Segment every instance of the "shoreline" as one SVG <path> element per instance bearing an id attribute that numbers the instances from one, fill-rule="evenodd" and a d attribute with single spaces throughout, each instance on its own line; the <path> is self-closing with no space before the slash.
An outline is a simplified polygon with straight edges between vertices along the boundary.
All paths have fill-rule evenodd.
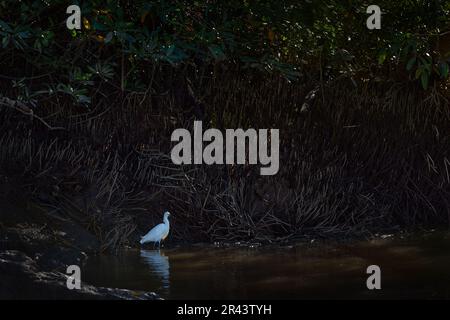
<path id="1" fill-rule="evenodd" d="M 69 229 L 59 230 L 53 229 L 51 225 L 46 224 L 32 228 L 19 223 L 15 227 L 0 225 L 0 271 L 2 275 L 0 297 L 4 299 L 119 299 L 157 300 L 162 298 L 156 293 L 114 288 L 95 287 L 87 283 L 82 283 L 82 290 L 68 290 L 66 286 L 67 276 L 64 272 L 68 265 L 78 264 L 83 266 L 91 256 L 115 254 L 110 252 L 100 252 L 97 238 L 86 234 L 82 236 L 69 233 Z M 358 243 L 383 240 L 390 241 L 402 239 L 406 240 L 417 237 L 446 232 L 446 229 L 423 229 L 419 231 L 398 230 L 394 233 L 375 233 L 372 237 L 318 238 L 311 237 L 307 240 L 299 240 L 283 243 L 264 244 L 250 241 L 223 242 L 209 243 L 204 242 L 190 243 L 170 243 L 162 248 L 169 251 L 201 248 L 234 249 L 238 248 L 251 249 L 289 249 L 301 247 L 320 247 L 329 244 L 354 244 Z M 121 248 L 115 253 L 120 255 L 121 250 L 140 250 L 140 246 L 126 246 Z M 66 237 L 65 241 L 53 238 L 54 234 Z M 145 246 L 141 249 L 152 249 L 151 247 Z M 40 292 L 35 296 L 30 292 Z M 67 238 L 73 238 L 71 243 Z"/>

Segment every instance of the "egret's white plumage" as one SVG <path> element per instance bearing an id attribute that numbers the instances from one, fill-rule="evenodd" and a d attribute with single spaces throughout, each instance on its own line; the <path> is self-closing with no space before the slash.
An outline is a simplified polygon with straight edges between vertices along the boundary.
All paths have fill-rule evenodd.
<path id="1" fill-rule="evenodd" d="M 148 242 L 152 242 L 156 243 L 160 246 L 161 241 L 165 239 L 168 236 L 170 228 L 169 221 L 168 219 L 170 215 L 170 213 L 166 211 L 164 214 L 163 223 L 159 224 L 153 228 L 145 235 L 141 237 L 140 243 L 143 244 Z"/>

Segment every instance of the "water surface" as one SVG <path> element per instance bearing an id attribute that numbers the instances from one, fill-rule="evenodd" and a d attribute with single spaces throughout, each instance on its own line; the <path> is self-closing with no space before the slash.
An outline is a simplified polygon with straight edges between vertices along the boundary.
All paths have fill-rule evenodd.
<path id="1" fill-rule="evenodd" d="M 450 298 L 450 235 L 446 233 L 429 233 L 406 240 L 398 238 L 356 242 L 348 244 L 337 243 L 303 244 L 286 247 L 216 247 L 210 246 L 153 250 L 128 250 L 117 256 L 102 255 L 89 258 L 83 269 L 83 280 L 97 286 L 114 287 L 136 290 L 154 291 L 166 299 L 304 299 L 327 298 L 335 299 L 352 298 L 374 299 L 387 298 Z M 367 275 L 366 268 L 373 263 L 381 267 L 381 290 L 368 290 L 366 286 Z"/>

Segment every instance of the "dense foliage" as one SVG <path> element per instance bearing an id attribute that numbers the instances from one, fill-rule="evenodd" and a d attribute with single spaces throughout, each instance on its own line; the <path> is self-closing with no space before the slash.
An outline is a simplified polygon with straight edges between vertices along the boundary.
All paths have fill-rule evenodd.
<path id="1" fill-rule="evenodd" d="M 230 66 L 278 73 L 290 80 L 296 80 L 302 72 L 315 72 L 322 80 L 333 79 L 343 74 L 356 80 L 377 77 L 398 79 L 406 81 L 417 79 L 425 90 L 433 82 L 449 78 L 450 27 L 449 22 L 450 2 L 439 0 L 409 0 L 393 1 L 381 0 L 377 2 L 383 13 L 381 30 L 367 30 L 366 25 L 368 1 L 336 1 L 332 0 L 296 1 L 242 0 L 220 1 L 205 0 L 187 1 L 176 0 L 160 1 L 60 1 L 24 1 L 2 0 L 0 4 L 0 77 L 15 88 L 19 100 L 32 104 L 57 94 L 70 96 L 79 104 L 90 105 L 93 95 L 117 89 L 124 91 L 142 91 L 147 89 L 149 68 L 155 64 L 197 68 L 208 65 L 213 73 Z M 71 31 L 66 28 L 66 7 L 71 4 L 79 4 L 82 10 L 82 31 Z"/>

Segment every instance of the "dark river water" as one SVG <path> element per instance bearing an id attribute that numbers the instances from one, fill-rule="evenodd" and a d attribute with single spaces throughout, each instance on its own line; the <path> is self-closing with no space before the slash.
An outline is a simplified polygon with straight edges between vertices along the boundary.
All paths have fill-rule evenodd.
<path id="1" fill-rule="evenodd" d="M 402 240 L 400 237 L 348 243 L 302 244 L 286 247 L 220 247 L 208 246 L 154 250 L 128 250 L 117 256 L 102 255 L 90 257 L 82 270 L 83 280 L 93 285 L 137 290 L 152 291 L 167 299 L 313 299 L 322 298 L 339 299 L 352 298 L 369 299 L 450 298 L 450 233 L 428 233 Z M 367 290 L 366 281 L 370 275 L 366 273 L 368 265 L 378 265 L 381 270 L 381 290 Z"/>

